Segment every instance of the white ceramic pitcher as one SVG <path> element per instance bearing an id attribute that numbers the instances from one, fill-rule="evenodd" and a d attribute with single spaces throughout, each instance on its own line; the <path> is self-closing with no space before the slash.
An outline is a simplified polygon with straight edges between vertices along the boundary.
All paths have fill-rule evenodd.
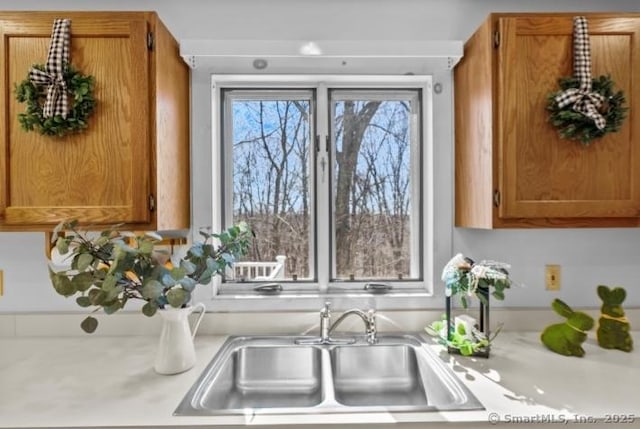
<path id="1" fill-rule="evenodd" d="M 204 303 L 200 303 L 184 308 L 169 308 L 158 310 L 163 322 L 154 368 L 157 373 L 167 375 L 181 373 L 195 366 L 196 358 L 194 344 L 194 338 L 206 309 Z M 192 329 L 190 330 L 188 316 L 199 309 L 200 313 Z"/>

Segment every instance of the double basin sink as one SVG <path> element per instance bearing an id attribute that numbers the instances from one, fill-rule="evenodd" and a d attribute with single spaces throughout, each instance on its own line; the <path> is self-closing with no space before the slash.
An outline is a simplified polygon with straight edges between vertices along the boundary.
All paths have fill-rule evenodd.
<path id="1" fill-rule="evenodd" d="M 425 345 L 421 336 L 417 335 L 379 335 L 377 344 L 367 344 L 362 337 L 352 344 L 305 344 L 307 338 L 288 336 L 231 337 L 227 340 L 173 414 L 194 416 L 228 414 L 265 413 L 279 414 L 390 411 L 422 411 L 483 409 L 482 405 L 432 350 Z"/>

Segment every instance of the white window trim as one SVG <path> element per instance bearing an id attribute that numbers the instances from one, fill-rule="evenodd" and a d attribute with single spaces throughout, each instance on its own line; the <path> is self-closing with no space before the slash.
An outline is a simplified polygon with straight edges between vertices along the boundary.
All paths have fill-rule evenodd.
<path id="1" fill-rule="evenodd" d="M 286 291 L 278 295 L 234 294 L 218 294 L 221 279 L 216 277 L 212 282 L 211 295 L 207 295 L 207 309 L 214 311 L 290 311 L 317 310 L 326 301 L 331 301 L 335 308 L 359 307 L 383 309 L 419 309 L 433 307 L 434 287 L 434 229 L 434 157 L 433 143 L 434 136 L 432 76 L 385 76 L 299 75 L 219 75 L 211 74 L 212 95 L 211 99 L 212 177 L 212 230 L 221 230 L 224 206 L 221 202 L 222 179 L 218 173 L 224 161 L 219 150 L 221 130 L 221 90 L 225 88 L 254 88 L 268 86 L 291 89 L 300 88 L 312 88 L 318 83 L 335 88 L 369 89 L 374 88 L 421 88 L 423 93 L 421 111 L 423 127 L 422 171 L 423 205 L 423 280 L 415 283 L 415 290 L 404 290 L 380 295 L 350 291 L 343 292 L 333 286 L 331 293 L 326 293 L 329 283 L 328 267 L 318 266 L 317 282 L 311 282 L 316 291 L 290 293 Z M 316 101 L 318 112 L 327 111 L 328 101 L 319 96 Z M 364 283 L 349 282 L 350 287 L 364 287 Z M 327 135 L 329 131 L 318 128 L 316 132 L 321 135 Z M 197 297 L 203 299 L 205 295 L 201 294 Z"/>

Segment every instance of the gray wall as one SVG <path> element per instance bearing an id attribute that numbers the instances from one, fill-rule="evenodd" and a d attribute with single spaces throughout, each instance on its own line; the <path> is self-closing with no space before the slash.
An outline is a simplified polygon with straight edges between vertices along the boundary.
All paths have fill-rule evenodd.
<path id="1" fill-rule="evenodd" d="M 308 0 L 96 0 L 89 2 L 85 0 L 0 0 L 0 10 L 156 10 L 177 39 L 291 39 L 300 40 L 379 39 L 466 40 L 488 13 L 502 11 L 640 11 L 639 0 Z M 483 231 L 452 228 L 452 139 L 436 140 L 436 165 L 443 170 L 436 176 L 437 200 L 436 238 L 447 247 L 439 250 L 443 256 L 460 251 L 477 259 L 491 258 L 513 263 L 512 276 L 520 285 L 509 291 L 504 305 L 512 307 L 547 307 L 554 296 L 562 297 L 575 306 L 596 306 L 595 286 L 600 283 L 626 286 L 628 291 L 627 306 L 640 306 L 640 288 L 637 284 L 637 271 L 640 267 L 640 229 L 587 229 Z M 5 296 L 0 298 L 0 313 L 35 311 L 79 311 L 74 302 L 56 295 L 48 281 L 44 252 L 44 236 L 40 233 L 0 233 L 0 269 L 5 270 Z M 193 128 L 192 133 L 193 190 L 195 197 L 193 226 L 206 225 L 212 202 L 210 198 L 210 120 L 209 77 L 206 72 L 195 72 L 192 77 Z M 544 291 L 544 264 L 562 264 L 562 291 L 555 293 Z M 450 127 L 451 117 L 447 112 L 436 126 L 442 128 Z M 450 110 L 450 100 L 435 101 L 437 113 L 438 104 Z M 441 306 L 441 291 L 437 291 L 434 307 Z M 441 255 L 435 265 L 438 271 L 444 262 Z"/>

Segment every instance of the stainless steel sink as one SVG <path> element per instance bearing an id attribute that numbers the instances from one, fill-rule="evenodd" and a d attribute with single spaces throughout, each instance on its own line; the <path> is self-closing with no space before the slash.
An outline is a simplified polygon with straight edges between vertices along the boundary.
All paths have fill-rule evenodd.
<path id="1" fill-rule="evenodd" d="M 334 348 L 331 352 L 331 358 L 333 373 L 334 391 L 336 402 L 349 406 L 429 406 L 421 375 L 418 369 L 414 347 L 402 345 L 342 346 Z"/>
<path id="2" fill-rule="evenodd" d="M 390 411 L 423 411 L 483 409 L 482 405 L 425 343 L 421 335 L 403 335 L 380 335 L 378 344 L 369 345 L 362 336 L 351 345 L 297 344 L 295 336 L 276 336 L 230 337 L 225 343 L 176 409 L 174 415 L 191 415 L 246 414 L 249 410 L 253 413 L 308 413 Z"/>
<path id="3" fill-rule="evenodd" d="M 204 410 L 241 410 L 249 408 L 309 407 L 317 405 L 322 401 L 320 356 L 321 350 L 313 347 L 259 346 L 247 346 L 236 347 L 223 361 L 219 369 L 212 374 L 213 378 L 207 380 L 199 392 L 196 408 Z"/>

